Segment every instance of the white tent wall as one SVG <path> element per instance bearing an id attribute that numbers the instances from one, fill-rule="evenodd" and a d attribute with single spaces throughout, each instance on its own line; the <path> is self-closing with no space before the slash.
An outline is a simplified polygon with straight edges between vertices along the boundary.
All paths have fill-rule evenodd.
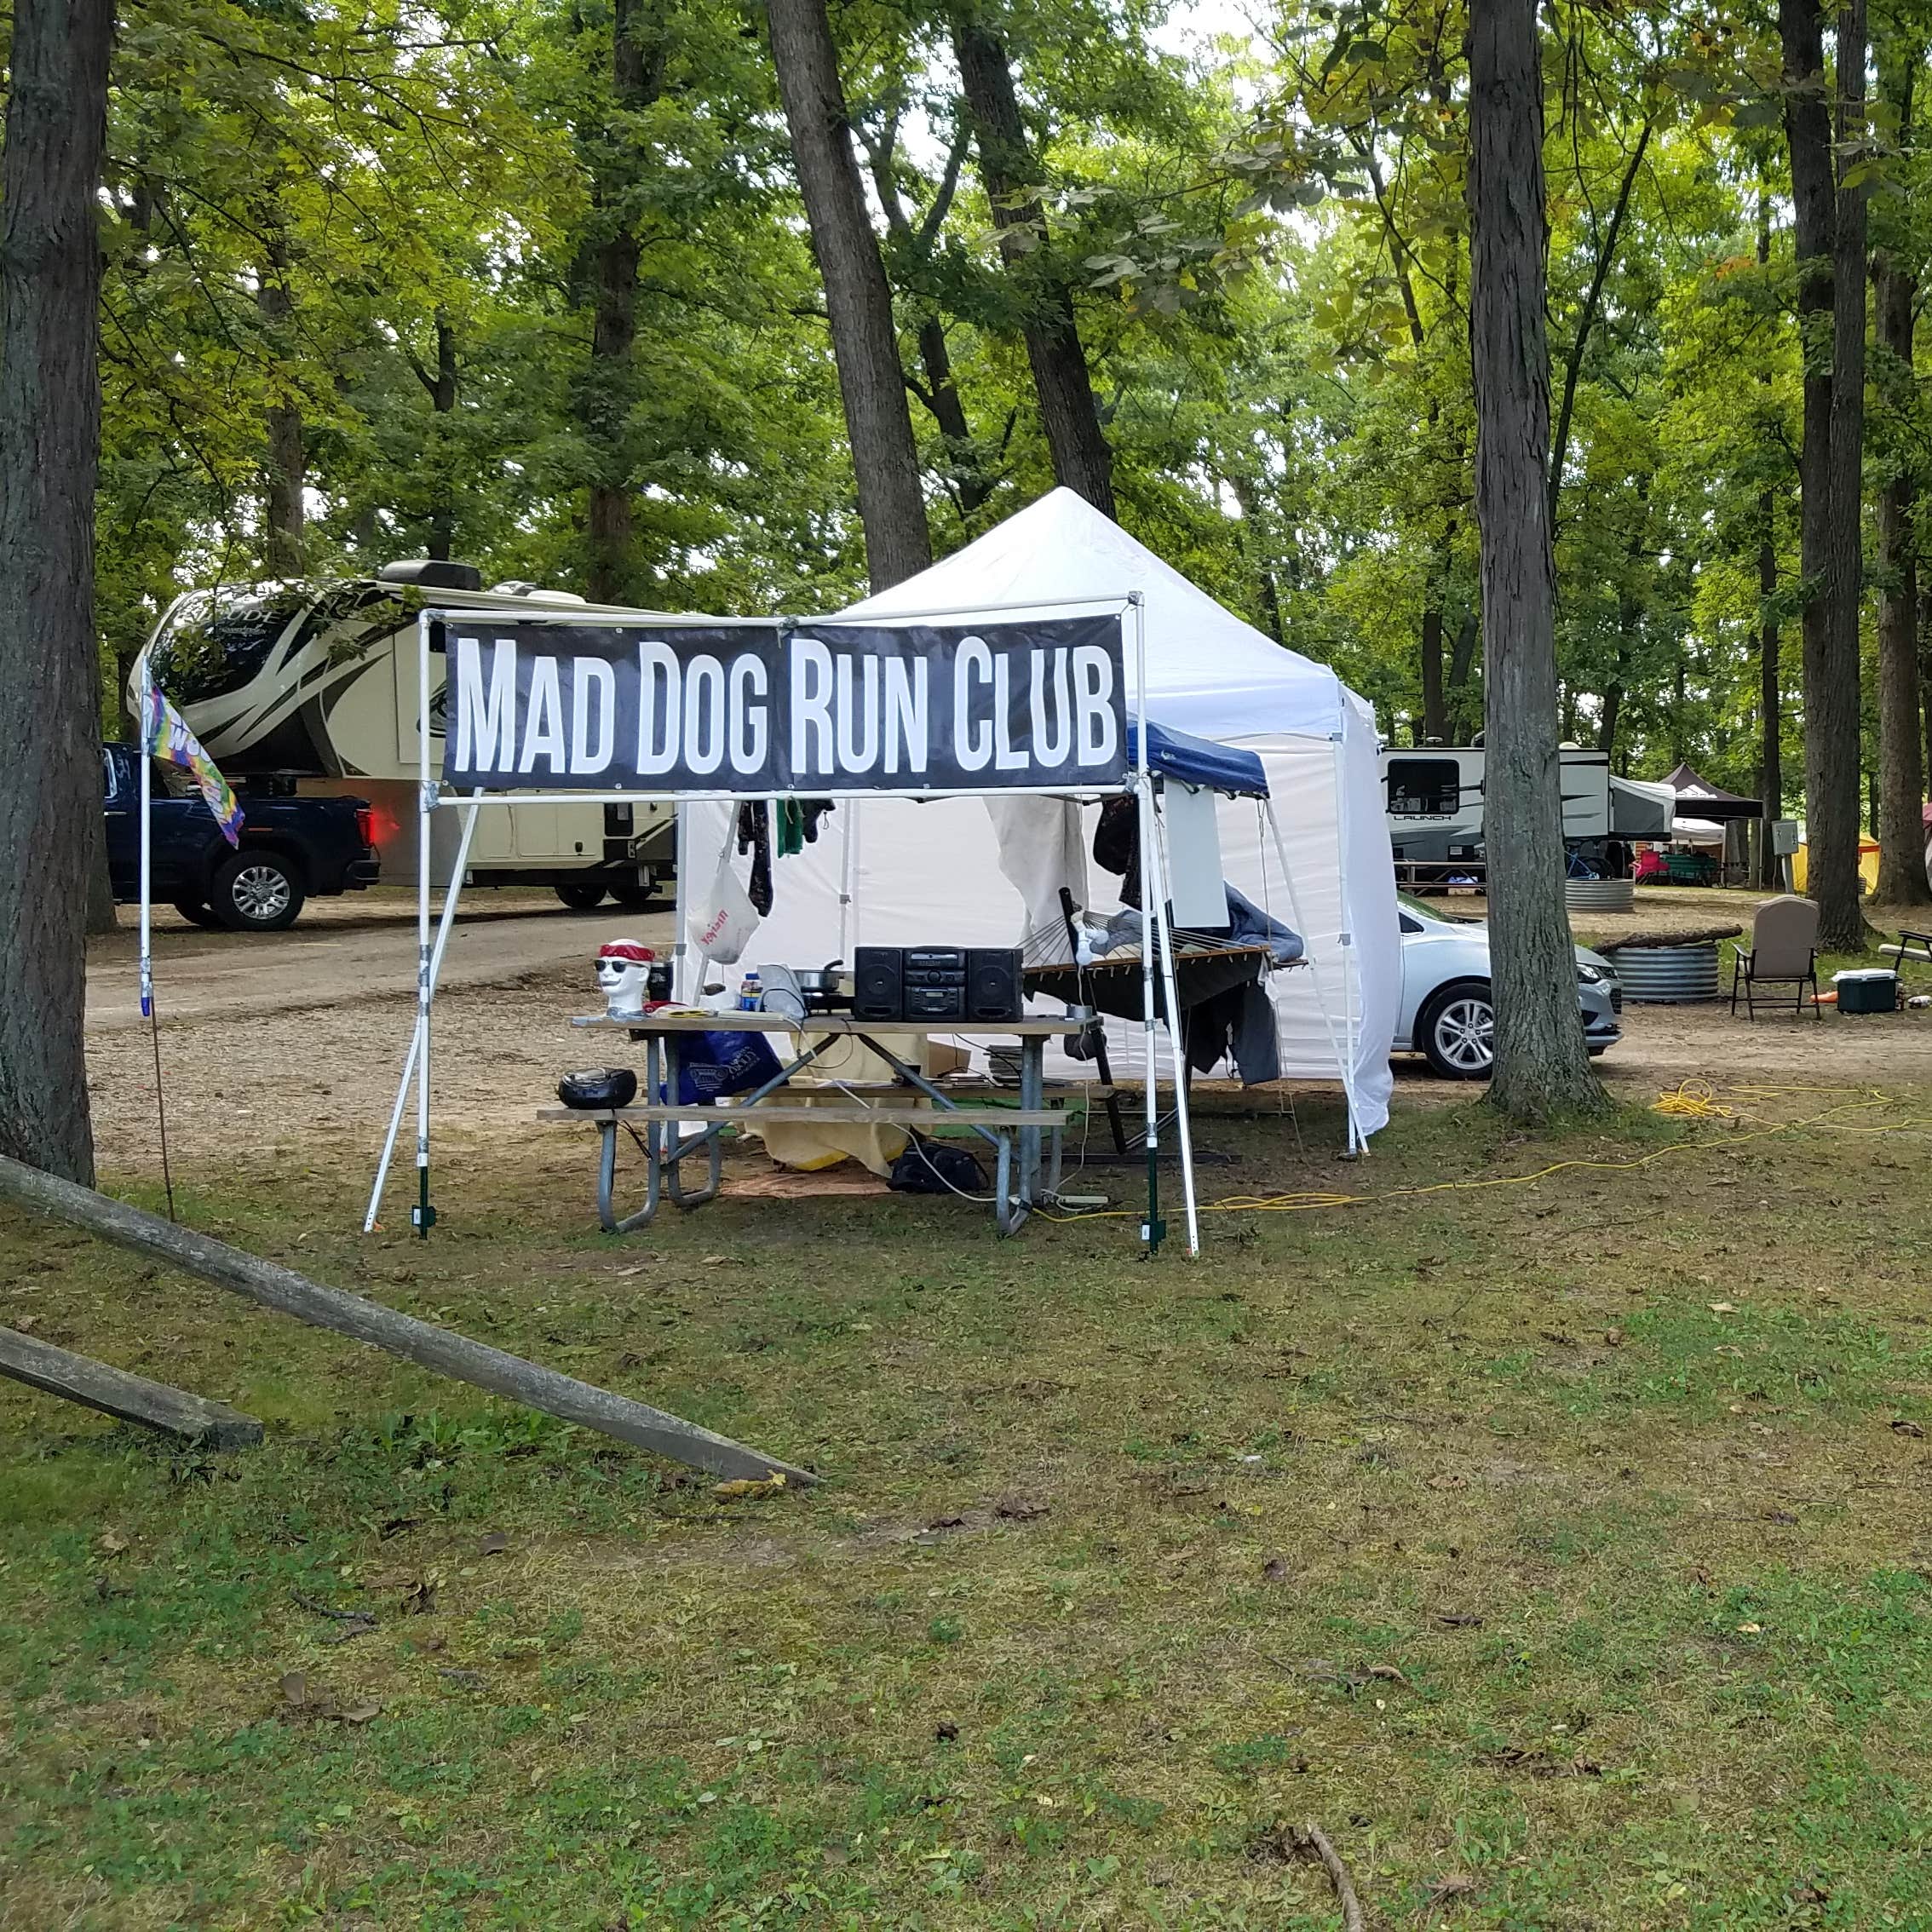
<path id="1" fill-rule="evenodd" d="M 1352 907 L 1343 888 L 1345 849 L 1336 747 L 1320 740 L 1251 739 L 1239 742 L 1262 757 L 1294 879 L 1293 904 L 1264 819 L 1254 800 L 1222 800 L 1218 811 L 1225 871 L 1232 883 L 1302 935 L 1314 965 L 1270 976 L 1284 1072 L 1294 1078 L 1341 1080 L 1337 1049 L 1354 1015 L 1356 1045 L 1354 1077 L 1360 1130 L 1367 1135 L 1386 1124 L 1391 1078 L 1387 1057 L 1399 990 L 1399 939 L 1391 903 L 1387 934 L 1376 940 L 1374 911 Z M 773 909 L 745 952 L 745 963 L 821 963 L 867 945 L 1016 946 L 1028 925 L 1027 901 L 1003 871 L 989 801 L 952 799 L 922 804 L 900 800 L 842 801 L 802 854 L 774 861 Z M 1141 1072 L 1142 1030 L 1136 1021 L 1108 1022 L 1114 1065 L 1123 1074 Z M 1086 875 L 1096 911 L 1118 906 L 1117 881 L 1090 866 Z M 849 838 L 851 906 L 842 923 L 840 898 Z M 1057 1075 L 1091 1074 L 1090 1067 L 1061 1059 Z M 1372 743 L 1366 761 L 1371 805 L 1377 785 Z M 1082 814 L 1083 845 L 1090 837 L 1097 807 Z M 1351 910 L 1360 944 L 1340 944 Z M 1056 869 L 1065 842 L 1057 842 L 1041 873 Z M 1384 831 L 1379 865 L 1389 871 Z M 1079 900 L 1078 871 L 1067 882 Z"/>
<path id="2" fill-rule="evenodd" d="M 927 571 L 854 607 L 843 618 L 994 624 L 1022 615 L 1015 607 L 1038 598 L 1039 615 L 1069 599 L 1091 599 L 1095 607 L 1120 607 L 1137 592 L 1141 610 L 1124 612 L 1129 681 L 1133 686 L 1136 621 L 1145 627 L 1147 716 L 1166 727 L 1257 751 L 1268 765 L 1278 819 L 1302 900 L 1305 933 L 1338 1034 L 1353 1022 L 1356 1125 L 1366 1135 L 1385 1124 L 1392 1080 L 1387 1060 L 1400 1004 L 1400 938 L 1373 710 L 1330 670 L 1279 645 L 1242 621 L 1072 491 L 1059 487 Z M 1314 1078 L 1341 1076 L 1314 995 L 1317 971 L 1277 974 L 1270 982 L 1282 1020 L 1285 1068 Z M 1250 863 L 1254 808 L 1223 805 L 1224 853 L 1231 880 L 1257 900 L 1258 868 Z M 1017 894 L 1008 887 L 1010 923 L 978 943 L 1016 944 L 1025 927 Z M 946 943 L 945 928 L 931 927 L 908 936 Z M 964 875 L 942 860 L 950 880 Z"/>

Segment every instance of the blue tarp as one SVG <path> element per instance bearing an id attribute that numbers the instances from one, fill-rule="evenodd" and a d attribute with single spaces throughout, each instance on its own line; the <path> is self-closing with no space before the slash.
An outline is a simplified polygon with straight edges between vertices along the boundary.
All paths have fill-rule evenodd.
<path id="1" fill-rule="evenodd" d="M 1147 768 L 1183 783 L 1231 796 L 1267 797 L 1269 791 L 1263 765 L 1256 754 L 1172 730 L 1148 721 Z M 1130 758 L 1134 761 L 1138 747 L 1138 725 L 1129 723 Z"/>

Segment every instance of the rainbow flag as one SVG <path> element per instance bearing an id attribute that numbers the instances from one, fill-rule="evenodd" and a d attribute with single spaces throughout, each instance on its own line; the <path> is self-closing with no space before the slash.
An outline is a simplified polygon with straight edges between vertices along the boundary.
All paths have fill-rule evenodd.
<path id="1" fill-rule="evenodd" d="M 188 772 L 193 778 L 229 845 L 238 846 L 244 815 L 233 789 L 160 688 L 150 682 L 147 688 L 142 728 L 142 750 Z"/>

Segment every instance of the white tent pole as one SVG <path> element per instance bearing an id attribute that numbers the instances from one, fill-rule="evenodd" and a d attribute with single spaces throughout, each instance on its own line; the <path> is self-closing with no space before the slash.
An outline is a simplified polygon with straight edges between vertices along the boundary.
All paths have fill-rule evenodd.
<path id="1" fill-rule="evenodd" d="M 1356 973 L 1351 956 L 1354 942 L 1353 913 L 1348 897 L 1348 873 L 1340 846 L 1346 837 L 1346 825 L 1341 804 L 1345 796 L 1345 775 L 1343 764 L 1343 740 L 1338 733 L 1332 742 L 1331 759 L 1334 795 L 1337 801 L 1337 858 L 1342 894 L 1343 930 L 1340 936 L 1344 998 L 1344 1046 L 1347 1053 L 1345 1089 L 1348 1111 L 1348 1152 L 1352 1154 L 1366 1149 L 1366 1141 L 1360 1131 L 1355 1095 L 1356 1025 Z"/>
<path id="2" fill-rule="evenodd" d="M 1178 1001 L 1172 930 L 1168 909 L 1169 883 L 1166 858 L 1161 842 L 1159 814 L 1150 810 L 1148 816 L 1156 829 L 1153 858 L 1155 914 L 1159 934 L 1168 1035 L 1173 1049 L 1176 1126 L 1190 1257 L 1199 1252 L 1199 1227 L 1187 1092 L 1186 1052 Z"/>
<path id="3" fill-rule="evenodd" d="M 140 814 L 140 884 L 139 984 L 141 1011 L 144 1021 L 152 1018 L 152 999 L 151 919 L 152 904 L 152 762 L 154 748 L 150 743 L 153 688 L 145 655 L 142 658 L 141 714 L 138 739 L 138 808 Z"/>
<path id="4" fill-rule="evenodd" d="M 467 803 L 450 883 L 447 889 L 430 961 L 429 979 L 432 999 L 438 982 L 453 922 L 458 893 L 467 870 L 468 859 L 479 814 L 480 794 L 473 793 Z M 373 1232 L 418 1055 L 421 1030 L 414 1026 L 365 1222 L 364 1233 Z"/>
<path id="5" fill-rule="evenodd" d="M 687 814 L 681 802 L 676 809 L 674 842 L 674 922 L 672 997 L 681 1003 L 696 1003 L 688 983 L 686 927 L 686 884 L 688 865 L 688 831 Z M 654 1101 L 656 1095 L 647 1097 Z"/>
<path id="6" fill-rule="evenodd" d="M 854 842 L 857 810 L 855 803 L 841 815 L 842 857 L 839 895 L 838 956 L 848 968 L 855 966 L 852 956 L 854 949 L 852 934 L 854 872 Z"/>
<path id="7" fill-rule="evenodd" d="M 1343 1088 L 1348 1118 L 1349 1146 L 1352 1150 L 1356 1141 L 1354 1055 L 1337 1039 L 1334 1019 L 1324 992 L 1321 968 L 1311 952 L 1308 957 L 1311 981 Z M 1263 801 L 1265 814 L 1284 882 L 1294 927 L 1307 944 L 1309 930 L 1302 913 L 1271 796 Z M 1345 923 L 1348 914 L 1345 902 L 1342 914 Z M 1345 980 L 1348 963 L 1343 961 Z"/>
<path id="8" fill-rule="evenodd" d="M 1157 1070 L 1155 1056 L 1153 877 L 1152 862 L 1153 836 L 1152 791 L 1147 773 L 1147 729 L 1144 610 L 1141 593 L 1134 592 L 1129 601 L 1136 617 L 1136 738 L 1133 776 L 1136 803 L 1143 1019 L 1145 1130 L 1148 1204 L 1143 1236 L 1150 1255 L 1158 1251 L 1161 1229 L 1159 1211 L 1159 1114 Z"/>
<path id="9" fill-rule="evenodd" d="M 435 791 L 431 766 L 430 726 L 429 617 L 425 611 L 418 618 L 418 713 L 419 764 L 418 830 L 418 1028 L 417 1077 L 418 1200 L 412 1217 L 420 1239 L 427 1239 L 433 1218 L 429 1200 L 429 1123 L 431 1000 L 430 977 L 431 842 Z"/>

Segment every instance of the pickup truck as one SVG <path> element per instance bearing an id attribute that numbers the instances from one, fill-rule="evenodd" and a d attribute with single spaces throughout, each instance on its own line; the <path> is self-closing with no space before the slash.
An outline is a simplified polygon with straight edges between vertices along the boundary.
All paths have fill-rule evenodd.
<path id="1" fill-rule="evenodd" d="M 310 894 L 333 895 L 372 885 L 379 877 L 370 807 L 354 798 L 279 796 L 257 791 L 239 791 L 244 819 L 239 848 L 231 848 L 199 792 L 185 776 L 158 765 L 152 779 L 151 803 L 152 887 L 156 902 L 169 902 L 195 924 L 239 931 L 280 931 L 293 923 Z M 139 756 L 136 747 L 118 742 L 103 746 L 106 842 L 111 881 L 117 902 L 135 902 L 140 895 Z"/>

